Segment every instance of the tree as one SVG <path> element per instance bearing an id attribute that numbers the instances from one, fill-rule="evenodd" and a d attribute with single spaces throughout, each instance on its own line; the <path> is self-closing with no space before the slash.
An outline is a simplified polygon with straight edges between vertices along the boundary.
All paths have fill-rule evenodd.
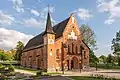
<path id="1" fill-rule="evenodd" d="M 113 58 L 111 54 L 108 54 L 107 61 L 106 59 L 107 63 L 112 63 L 113 62 Z"/>
<path id="2" fill-rule="evenodd" d="M 7 53 L 10 58 L 10 60 L 14 60 L 15 57 L 14 57 L 16 53 L 16 50 L 15 49 L 11 49 L 6 52 L 6 55 Z"/>
<path id="3" fill-rule="evenodd" d="M 4 60 L 9 60 L 11 58 L 4 52 L 0 52 L 0 60 L 6 61 Z"/>
<path id="4" fill-rule="evenodd" d="M 90 50 L 90 63 L 98 63 L 99 61 L 99 60 L 96 56 L 92 50 Z"/>
<path id="5" fill-rule="evenodd" d="M 118 64 L 120 67 L 120 31 L 118 32 L 116 32 L 116 37 L 114 39 L 113 37 L 111 49 L 113 50 L 113 54 L 117 56 L 118 60 Z"/>
<path id="6" fill-rule="evenodd" d="M 105 65 L 107 57 L 103 55 L 102 54 L 99 58 L 101 62 L 103 62 Z"/>
<path id="7" fill-rule="evenodd" d="M 95 56 L 93 51 L 91 49 L 90 51 L 90 63 L 95 64 L 96 68 L 96 72 L 97 70 L 97 64 L 99 63 L 99 59 Z"/>
<path id="8" fill-rule="evenodd" d="M 98 49 L 96 47 L 96 43 L 95 34 L 93 30 L 87 25 L 83 24 L 80 28 L 80 29 L 83 39 L 88 46 L 93 50 L 94 49 Z"/>
<path id="9" fill-rule="evenodd" d="M 15 60 L 21 60 L 22 50 L 23 52 L 24 44 L 20 41 L 18 41 L 17 44 L 16 49 Z"/>

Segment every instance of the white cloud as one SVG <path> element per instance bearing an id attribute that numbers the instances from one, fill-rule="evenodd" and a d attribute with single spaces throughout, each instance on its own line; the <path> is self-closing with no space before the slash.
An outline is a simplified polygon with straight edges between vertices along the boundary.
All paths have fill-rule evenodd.
<path id="1" fill-rule="evenodd" d="M 36 0 L 40 3 L 43 1 L 41 0 Z"/>
<path id="2" fill-rule="evenodd" d="M 44 24 L 43 26 L 47 25 L 46 24 L 47 15 L 48 11 L 48 7 L 44 7 L 46 8 L 43 8 L 43 10 L 41 10 L 40 14 L 41 22 L 45 23 Z M 50 14 L 54 12 L 55 11 L 55 7 L 54 6 L 50 6 L 49 8 Z M 52 14 L 51 16 L 51 20 L 53 25 L 54 25 L 58 22 L 55 20 L 54 21 Z"/>
<path id="3" fill-rule="evenodd" d="M 13 8 L 16 9 L 17 12 L 24 12 L 24 8 L 22 7 L 24 7 L 23 2 L 22 0 L 12 0 L 13 4 Z"/>
<path id="4" fill-rule="evenodd" d="M 47 7 L 43 8 L 40 12 L 40 14 L 38 11 L 34 10 L 31 9 L 30 12 L 35 15 L 41 17 L 38 19 L 32 17 L 28 19 L 24 19 L 22 22 L 22 24 L 26 26 L 27 27 L 37 27 L 38 29 L 38 27 L 42 29 L 44 29 L 46 24 L 47 15 L 48 11 Z M 51 20 L 54 25 L 57 23 L 53 18 L 51 15 Z M 54 11 L 54 7 L 50 7 L 50 12 L 53 12 Z"/>
<path id="5" fill-rule="evenodd" d="M 109 16 L 108 17 L 109 22 L 113 22 L 113 18 L 115 22 L 115 18 L 120 18 L 120 7 L 119 3 L 120 5 L 120 0 L 113 0 L 107 1 L 103 0 L 98 2 L 100 3 L 97 5 L 99 12 L 104 12 L 108 13 Z"/>
<path id="6" fill-rule="evenodd" d="M 105 20 L 105 24 L 113 24 L 115 20 L 113 19 L 107 19 L 109 20 Z"/>
<path id="7" fill-rule="evenodd" d="M 22 41 L 25 45 L 28 41 L 28 40 L 32 38 L 34 36 L 30 35 L 29 35 L 19 32 L 15 30 L 6 29 L 4 28 L 0 28 L 0 48 L 8 49 L 13 48 L 15 47 L 18 41 Z"/>
<path id="8" fill-rule="evenodd" d="M 78 10 L 74 11 L 76 14 L 77 12 L 77 14 L 80 18 L 82 20 L 88 20 L 93 17 L 93 16 L 89 10 L 87 9 L 79 8 Z"/>
<path id="9" fill-rule="evenodd" d="M 0 25 L 11 25 L 14 20 L 14 17 L 10 15 L 6 14 L 1 11 L 0 12 Z"/>
<path id="10" fill-rule="evenodd" d="M 23 20 L 23 24 L 28 27 L 43 27 L 44 23 L 41 19 L 41 21 L 39 21 L 34 18 L 30 18 L 30 19 Z"/>
<path id="11" fill-rule="evenodd" d="M 37 10 L 31 9 L 31 13 L 35 15 L 35 16 L 39 16 L 40 14 Z"/>

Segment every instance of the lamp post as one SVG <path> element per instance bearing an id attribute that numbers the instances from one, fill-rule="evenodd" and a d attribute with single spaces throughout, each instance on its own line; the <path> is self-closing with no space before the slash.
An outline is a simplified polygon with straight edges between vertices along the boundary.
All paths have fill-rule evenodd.
<path id="1" fill-rule="evenodd" d="M 64 43 L 63 45 L 63 42 L 61 42 L 61 62 L 62 72 L 64 75 L 64 63 L 63 65 L 64 57 L 64 48 L 68 48 L 67 47 Z"/>

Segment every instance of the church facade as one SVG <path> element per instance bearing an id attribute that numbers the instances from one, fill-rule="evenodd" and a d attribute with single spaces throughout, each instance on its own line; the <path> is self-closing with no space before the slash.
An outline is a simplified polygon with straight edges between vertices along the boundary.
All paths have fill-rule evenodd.
<path id="1" fill-rule="evenodd" d="M 82 38 L 82 36 L 78 25 L 75 17 L 73 13 L 66 19 L 56 25 L 52 27 L 51 22 L 50 13 L 48 12 L 47 18 L 46 27 L 45 31 L 31 39 L 28 42 L 24 48 L 21 58 L 21 66 L 33 68 L 45 70 L 49 72 L 54 71 L 58 71 L 63 69 L 67 70 L 84 68 L 89 66 L 89 53 L 90 49 L 89 48 L 85 43 Z"/>

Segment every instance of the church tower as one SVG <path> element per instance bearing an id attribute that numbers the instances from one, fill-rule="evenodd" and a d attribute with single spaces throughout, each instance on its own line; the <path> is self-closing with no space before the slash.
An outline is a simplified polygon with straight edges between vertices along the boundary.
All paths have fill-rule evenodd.
<path id="1" fill-rule="evenodd" d="M 46 61 L 43 61 L 47 64 L 45 66 L 47 67 L 45 68 L 48 72 L 52 72 L 55 71 L 55 34 L 53 30 L 51 22 L 50 13 L 48 12 L 47 18 L 46 27 L 45 31 L 43 35 L 44 41 L 44 56 L 45 54 L 44 58 L 46 58 Z"/>

